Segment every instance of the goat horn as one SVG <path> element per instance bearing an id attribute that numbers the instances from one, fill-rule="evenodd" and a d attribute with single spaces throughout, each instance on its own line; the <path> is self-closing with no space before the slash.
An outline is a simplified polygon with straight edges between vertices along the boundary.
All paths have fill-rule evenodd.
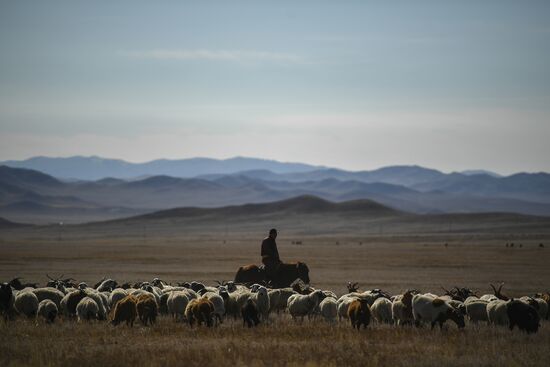
<path id="1" fill-rule="evenodd" d="M 51 280 L 55 280 L 50 276 L 48 275 L 50 274 L 46 274 L 47 278 Z"/>

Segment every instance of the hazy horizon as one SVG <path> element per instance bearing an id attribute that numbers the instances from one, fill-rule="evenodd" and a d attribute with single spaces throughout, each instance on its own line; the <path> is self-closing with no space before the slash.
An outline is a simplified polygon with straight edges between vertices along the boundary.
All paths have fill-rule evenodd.
<path id="1" fill-rule="evenodd" d="M 83 158 L 95 158 L 107 160 L 118 160 L 134 164 L 142 164 L 160 160 L 166 160 L 173 161 L 177 160 L 198 159 L 230 160 L 238 158 L 251 159 L 256 159 L 268 161 L 276 161 L 281 163 L 300 164 L 304 164 L 314 166 L 321 168 L 334 169 L 339 169 L 349 171 L 371 171 L 387 167 L 406 166 L 416 166 L 428 169 L 433 169 L 445 173 L 476 171 L 485 171 L 503 176 L 513 175 L 519 173 L 550 173 L 546 171 L 517 171 L 507 174 L 485 167 L 472 167 L 461 170 L 444 170 L 437 167 L 433 167 L 416 164 L 391 164 L 383 166 L 373 167 L 367 167 L 360 169 L 348 169 L 344 167 L 336 166 L 331 166 L 321 163 L 315 163 L 292 160 L 285 161 L 266 157 L 239 156 L 241 155 L 219 158 L 204 156 L 196 156 L 168 158 L 163 157 L 144 160 L 138 160 L 134 161 L 117 157 L 108 157 L 95 154 L 93 155 L 81 155 L 59 156 L 49 156 L 41 155 L 33 156 L 21 159 L 0 159 L 0 163 L 7 161 L 24 161 L 37 158 L 52 158 L 65 159 L 78 157 Z"/>
<path id="2" fill-rule="evenodd" d="M 467 3 L 432 1 L 385 3 L 366 1 L 327 2 L 200 2 L 154 3 L 124 0 L 116 2 L 40 1 L 0 1 L 0 160 L 20 160 L 35 156 L 98 155 L 134 162 L 199 156 L 220 159 L 241 156 L 336 167 L 348 170 L 369 170 L 392 165 L 417 165 L 447 172 L 482 169 L 504 174 L 550 171 L 550 16 L 550 1 L 490 1 Z"/>

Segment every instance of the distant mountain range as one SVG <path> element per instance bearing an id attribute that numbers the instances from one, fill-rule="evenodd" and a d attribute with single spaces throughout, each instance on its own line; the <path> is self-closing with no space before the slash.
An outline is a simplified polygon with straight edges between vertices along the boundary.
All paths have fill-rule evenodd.
<path id="1" fill-rule="evenodd" d="M 371 200 L 400 211 L 419 213 L 509 212 L 550 217 L 550 175 L 546 173 L 523 173 L 502 177 L 493 174 L 455 173 L 448 174 L 417 166 L 393 166 L 370 171 L 353 172 L 330 168 L 323 168 L 294 163 L 284 163 L 243 158 L 221 161 L 206 159 L 205 167 L 201 167 L 197 160 L 183 160 L 180 167 L 194 163 L 196 176 L 186 178 L 152 174 L 148 171 L 132 171 L 141 174 L 141 179 L 132 174 L 126 179 L 108 177 L 95 180 L 63 180 L 35 170 L 0 166 L 0 216 L 12 221 L 36 223 L 53 222 L 80 222 L 111 219 L 138 215 L 160 210 L 181 207 L 199 207 L 210 208 L 253 203 L 274 202 L 304 195 L 314 196 L 335 202 L 354 200 Z M 256 168 L 232 172 L 243 165 Z M 276 172 L 264 167 L 277 167 Z M 215 168 L 222 172 L 212 173 Z"/>
<path id="2" fill-rule="evenodd" d="M 12 167 L 36 170 L 62 179 L 97 180 L 110 177 L 126 179 L 147 176 L 162 175 L 188 178 L 212 173 L 227 174 L 248 170 L 266 169 L 276 173 L 285 173 L 309 171 L 321 167 L 298 163 L 285 163 L 272 160 L 238 157 L 222 160 L 207 158 L 196 158 L 173 160 L 161 159 L 143 163 L 132 163 L 117 159 L 108 159 L 94 156 L 90 157 L 75 156 L 64 158 L 38 157 L 17 161 L 13 160 L 0 162 L 0 165 L 6 165 Z"/>

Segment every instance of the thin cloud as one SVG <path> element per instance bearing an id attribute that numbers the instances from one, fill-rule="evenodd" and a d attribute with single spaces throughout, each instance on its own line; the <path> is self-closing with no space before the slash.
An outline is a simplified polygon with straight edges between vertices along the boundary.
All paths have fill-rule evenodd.
<path id="1" fill-rule="evenodd" d="M 179 49 L 154 49 L 152 50 L 123 50 L 119 52 L 122 56 L 139 59 L 168 60 L 182 60 L 180 61 L 195 60 L 225 61 L 241 63 L 262 62 L 294 63 L 292 64 L 304 63 L 304 59 L 300 56 L 288 53 L 279 53 L 263 51 L 237 50 L 219 50 L 197 49 L 193 50 Z"/>

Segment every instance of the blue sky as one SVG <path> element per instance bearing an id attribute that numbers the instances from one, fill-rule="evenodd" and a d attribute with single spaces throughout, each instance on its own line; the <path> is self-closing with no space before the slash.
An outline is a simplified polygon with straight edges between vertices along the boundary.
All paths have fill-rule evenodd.
<path id="1" fill-rule="evenodd" d="M 21 159 L 36 155 L 97 155 L 134 161 L 201 156 L 224 158 L 240 155 L 327 165 L 351 169 L 369 169 L 392 164 L 418 164 L 448 171 L 482 167 L 503 173 L 550 170 L 550 1 L 273 1 L 47 1 L 0 1 L 0 159 Z"/>

